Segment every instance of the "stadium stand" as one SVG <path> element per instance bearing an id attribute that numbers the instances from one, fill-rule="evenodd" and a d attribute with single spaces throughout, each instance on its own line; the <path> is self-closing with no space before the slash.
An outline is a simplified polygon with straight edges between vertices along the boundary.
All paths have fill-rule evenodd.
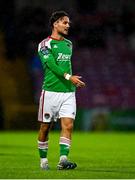
<path id="1" fill-rule="evenodd" d="M 127 0 L 119 1 L 110 1 L 111 5 L 107 0 L 97 1 L 91 1 L 91 7 L 87 7 L 84 3 L 84 10 L 79 6 L 84 2 L 80 0 L 81 1 L 64 1 L 64 4 L 68 2 L 68 6 L 71 6 L 70 11 L 73 21 L 70 32 L 69 37 L 73 42 L 74 51 L 73 52 L 73 69 L 74 73 L 81 75 L 87 86 L 83 89 L 78 89 L 77 94 L 77 99 L 78 107 L 84 109 L 93 109 L 99 107 L 106 107 L 110 109 L 134 109 L 135 107 L 135 57 L 135 47 L 134 43 L 135 35 L 135 24 L 134 19 L 135 15 L 133 9 L 134 5 L 134 1 L 130 4 Z M 35 70 L 36 62 L 34 62 L 36 58 L 37 46 L 41 39 L 47 36 L 49 32 L 47 19 L 51 12 L 49 11 L 56 10 L 51 3 L 44 7 L 33 7 L 28 3 L 29 6 L 24 7 L 16 12 L 16 16 L 12 16 L 12 23 L 6 32 L 0 35 L 0 79 L 1 83 L 0 90 L 0 98 L 3 104 L 3 109 L 8 122 L 12 119 L 15 119 L 15 114 L 20 114 L 27 119 L 36 119 L 37 105 L 39 94 L 35 97 L 36 91 L 41 88 L 41 83 L 38 84 L 37 81 L 41 82 L 41 77 L 40 66 L 38 63 L 38 72 L 37 79 L 33 78 Z M 11 123 L 7 123 L 8 124 L 6 128 L 12 126 L 12 120 Z M 10 40 L 14 40 L 13 47 L 11 46 L 12 42 Z M 37 84 L 35 89 L 32 84 Z M 10 32 L 12 36 L 7 36 Z"/>
<path id="2" fill-rule="evenodd" d="M 36 118 L 37 112 L 37 108 L 35 104 L 33 103 L 33 99 L 31 89 L 31 83 L 26 66 L 24 59 L 18 58 L 20 59 L 16 59 L 13 61 L 8 60 L 5 55 L 4 40 L 2 32 L 0 35 L 0 48 L 1 46 L 0 53 L 0 93 L 1 105 L 3 110 L 4 118 L 4 128 L 8 129 L 15 128 L 13 129 L 21 128 L 30 128 L 30 121 L 33 127 L 35 127 L 34 119 Z M 25 123 L 25 127 L 24 126 Z"/>

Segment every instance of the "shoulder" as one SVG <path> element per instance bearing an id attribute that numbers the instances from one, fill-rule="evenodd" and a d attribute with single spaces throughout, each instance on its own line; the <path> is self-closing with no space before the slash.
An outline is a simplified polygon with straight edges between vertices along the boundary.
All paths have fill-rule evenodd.
<path id="1" fill-rule="evenodd" d="M 51 49 L 51 43 L 52 39 L 50 37 L 46 37 L 48 38 L 42 40 L 39 44 L 38 47 L 38 51 L 42 50 L 40 49 L 46 48 Z"/>
<path id="2" fill-rule="evenodd" d="M 72 42 L 68 39 L 64 38 L 64 40 L 70 44 L 71 46 L 72 44 Z"/>

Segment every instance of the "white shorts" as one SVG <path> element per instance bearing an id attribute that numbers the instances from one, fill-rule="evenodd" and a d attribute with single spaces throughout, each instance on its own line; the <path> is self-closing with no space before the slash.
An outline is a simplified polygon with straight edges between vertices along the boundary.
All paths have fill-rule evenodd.
<path id="1" fill-rule="evenodd" d="M 58 118 L 67 117 L 74 119 L 75 119 L 76 113 L 76 103 L 75 92 L 64 93 L 58 92 L 54 92 L 42 90 L 42 91 L 39 104 L 38 121 L 43 122 L 48 122 L 48 123 L 52 121 L 57 121 Z"/>

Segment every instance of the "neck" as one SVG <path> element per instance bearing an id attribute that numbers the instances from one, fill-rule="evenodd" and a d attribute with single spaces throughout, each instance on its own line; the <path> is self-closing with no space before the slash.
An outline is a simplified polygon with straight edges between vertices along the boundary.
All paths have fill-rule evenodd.
<path id="1" fill-rule="evenodd" d="M 52 31 L 51 37 L 58 40 L 63 40 L 63 36 L 59 34 L 57 33 L 59 32 Z"/>

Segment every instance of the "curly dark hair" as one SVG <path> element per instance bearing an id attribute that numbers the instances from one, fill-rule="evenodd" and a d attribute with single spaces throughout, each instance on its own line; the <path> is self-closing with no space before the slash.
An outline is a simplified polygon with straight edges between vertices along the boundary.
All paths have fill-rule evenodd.
<path id="1" fill-rule="evenodd" d="M 64 17 L 65 16 L 69 17 L 68 13 L 67 13 L 64 11 L 57 11 L 53 13 L 52 14 L 49 21 L 50 26 L 53 27 L 53 23 L 57 21 L 59 19 Z"/>

